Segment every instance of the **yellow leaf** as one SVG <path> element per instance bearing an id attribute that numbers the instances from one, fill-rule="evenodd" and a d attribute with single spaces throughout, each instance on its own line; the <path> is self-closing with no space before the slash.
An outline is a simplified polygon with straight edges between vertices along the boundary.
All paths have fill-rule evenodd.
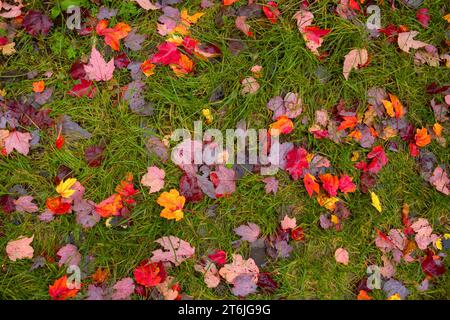
<path id="1" fill-rule="evenodd" d="M 382 211 L 382 209 L 380 201 L 378 196 L 373 192 L 371 192 L 371 196 L 372 204 L 377 210 L 378 211 L 381 213 Z"/>
<path id="2" fill-rule="evenodd" d="M 450 22 L 450 13 L 446 15 L 443 17 L 449 24 Z"/>
<path id="3" fill-rule="evenodd" d="M 395 294 L 394 294 L 387 298 L 389 299 L 386 300 L 401 300 L 401 296 L 397 293 Z"/>
<path id="4" fill-rule="evenodd" d="M 1 50 L 3 55 L 11 55 L 15 53 L 16 51 L 14 47 L 15 47 L 15 44 L 16 43 L 12 42 L 0 47 L 0 51 Z"/>
<path id="5" fill-rule="evenodd" d="M 78 181 L 74 178 L 69 178 L 69 179 L 61 181 L 59 185 L 56 188 L 56 192 L 61 195 L 60 196 L 64 198 L 68 198 L 75 193 L 76 190 L 69 189 Z"/>
<path id="6" fill-rule="evenodd" d="M 331 222 L 335 224 L 339 224 L 339 219 L 336 215 L 332 214 L 331 217 Z"/>
<path id="7" fill-rule="evenodd" d="M 182 210 L 184 206 L 185 202 L 185 197 L 179 194 L 179 192 L 175 189 L 171 189 L 170 192 L 164 192 L 158 197 L 157 202 L 160 206 L 164 207 L 160 214 L 161 217 L 168 219 L 174 219 L 178 221 L 184 218 L 184 214 Z"/>
<path id="8" fill-rule="evenodd" d="M 436 240 L 435 245 L 437 249 L 442 250 L 443 248 L 442 243 L 442 239 L 440 238 Z"/>

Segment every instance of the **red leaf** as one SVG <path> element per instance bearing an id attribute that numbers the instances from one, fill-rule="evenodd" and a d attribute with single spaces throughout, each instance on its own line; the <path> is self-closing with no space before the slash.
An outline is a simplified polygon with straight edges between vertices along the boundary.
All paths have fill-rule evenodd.
<path id="1" fill-rule="evenodd" d="M 352 182 L 352 178 L 347 175 L 342 175 L 339 181 L 339 188 L 341 192 L 346 193 L 352 192 L 356 191 L 356 185 Z"/>
<path id="2" fill-rule="evenodd" d="M 416 17 L 420 24 L 425 28 L 427 28 L 429 25 L 430 18 L 429 11 L 427 8 L 420 8 L 416 13 Z"/>
<path id="3" fill-rule="evenodd" d="M 269 1 L 267 4 L 262 6 L 262 9 L 264 13 L 271 23 L 274 24 L 276 23 L 279 15 L 281 14 L 279 10 L 278 9 L 278 4 L 272 1 Z"/>
<path id="4" fill-rule="evenodd" d="M 322 183 L 322 187 L 326 190 L 329 195 L 333 197 L 337 195 L 337 191 L 339 186 L 339 181 L 337 176 L 334 176 L 328 173 L 322 175 L 318 175 Z"/>
<path id="5" fill-rule="evenodd" d="M 96 95 L 96 90 L 97 90 L 95 86 L 93 86 L 93 82 L 88 80 L 82 79 L 81 78 L 81 82 L 78 84 L 74 85 L 72 89 L 68 92 L 69 95 L 75 97 L 81 97 L 85 96 L 91 99 L 92 98 Z"/>
<path id="6" fill-rule="evenodd" d="M 65 275 L 60 278 L 56 280 L 53 284 L 49 286 L 49 293 L 50 297 L 54 300 L 65 300 L 70 298 L 75 297 L 79 290 L 80 289 L 73 288 L 75 289 L 69 289 L 67 285 L 67 275 Z"/>
<path id="7" fill-rule="evenodd" d="M 104 157 L 103 153 L 104 151 L 104 147 L 96 145 L 92 145 L 87 148 L 84 155 L 87 163 L 89 167 L 99 167 L 103 161 Z"/>
<path id="8" fill-rule="evenodd" d="M 146 287 L 152 287 L 157 285 L 165 280 L 167 275 L 164 267 L 162 262 L 152 262 L 147 259 L 141 262 L 141 263 L 133 272 L 136 282 Z"/>
<path id="9" fill-rule="evenodd" d="M 175 43 L 169 42 L 164 42 L 158 46 L 158 52 L 154 54 L 151 58 L 151 63 L 157 63 L 165 65 L 172 64 L 177 64 L 180 59 L 180 54 L 177 47 Z"/>
<path id="10" fill-rule="evenodd" d="M 303 172 L 303 168 L 309 168 L 309 164 L 307 158 L 307 154 L 308 154 L 306 150 L 302 148 L 295 148 L 295 147 L 289 151 L 286 156 L 286 170 L 291 176 L 294 180 L 298 180 L 302 176 Z"/>
<path id="11" fill-rule="evenodd" d="M 422 261 L 421 266 L 424 273 L 429 276 L 434 277 L 439 276 L 445 273 L 446 271 L 445 265 L 439 256 L 435 256 L 432 251 L 428 250 L 426 258 Z"/>
<path id="12" fill-rule="evenodd" d="M 225 251 L 216 249 L 214 253 L 209 255 L 208 254 L 208 258 L 218 265 L 222 265 L 225 264 L 227 259 L 227 255 Z"/>
<path id="13" fill-rule="evenodd" d="M 195 203 L 201 201 L 203 198 L 203 193 L 198 183 L 196 176 L 185 174 L 181 177 L 180 182 L 180 194 L 184 196 L 185 197 L 187 202 L 190 202 Z"/>
<path id="14" fill-rule="evenodd" d="M 319 184 L 315 181 L 315 177 L 310 174 L 306 174 L 303 179 L 304 185 L 310 197 L 312 197 L 313 192 L 319 193 L 319 188 L 320 188 Z"/>
<path id="15" fill-rule="evenodd" d="M 63 136 L 59 133 L 55 142 L 55 144 L 56 148 L 60 150 L 63 146 L 65 142 L 65 140 Z"/>

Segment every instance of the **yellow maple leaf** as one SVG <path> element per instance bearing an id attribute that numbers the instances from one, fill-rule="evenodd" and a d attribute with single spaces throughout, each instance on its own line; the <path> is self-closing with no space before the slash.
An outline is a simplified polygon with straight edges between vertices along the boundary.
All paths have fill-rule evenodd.
<path id="1" fill-rule="evenodd" d="M 178 221 L 184 218 L 184 214 L 182 210 L 184 206 L 185 202 L 185 197 L 179 194 L 179 193 L 176 189 L 172 189 L 168 192 L 164 192 L 158 197 L 157 202 L 160 206 L 164 207 L 160 214 L 160 216 L 169 220 L 174 219 Z"/>
<path id="2" fill-rule="evenodd" d="M 443 17 L 449 24 L 450 22 L 450 13 L 446 15 Z"/>
<path id="3" fill-rule="evenodd" d="M 377 210 L 378 211 L 381 213 L 382 211 L 382 209 L 380 201 L 378 196 L 373 192 L 371 192 L 372 207 L 373 205 Z"/>
<path id="4" fill-rule="evenodd" d="M 64 198 L 68 198 L 75 193 L 76 190 L 72 190 L 71 188 L 77 181 L 77 179 L 73 178 L 69 178 L 69 179 L 61 181 L 59 185 L 56 188 L 56 192 L 61 195 L 60 196 Z"/>
<path id="5" fill-rule="evenodd" d="M 387 298 L 387 300 L 401 300 L 401 296 L 397 293 L 394 294 Z"/>

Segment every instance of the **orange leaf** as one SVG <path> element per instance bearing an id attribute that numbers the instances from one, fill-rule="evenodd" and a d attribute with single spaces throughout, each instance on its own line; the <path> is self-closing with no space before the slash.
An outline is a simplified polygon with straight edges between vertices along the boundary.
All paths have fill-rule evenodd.
<path id="1" fill-rule="evenodd" d="M 274 136 L 278 136 L 280 134 L 289 134 L 294 129 L 294 125 L 292 121 L 286 116 L 285 117 L 284 115 L 277 118 L 276 122 L 270 124 L 269 128 L 270 135 Z"/>
<path id="2" fill-rule="evenodd" d="M 153 64 L 150 62 L 150 58 L 142 63 L 140 67 L 142 72 L 148 77 L 154 74 L 154 72 L 155 64 Z"/>
<path id="3" fill-rule="evenodd" d="M 433 126 L 433 130 L 436 136 L 440 137 L 442 134 L 443 127 L 439 123 L 435 123 Z"/>
<path id="4" fill-rule="evenodd" d="M 54 300 L 64 300 L 75 297 L 80 289 L 73 288 L 75 289 L 69 289 L 67 285 L 67 275 L 65 275 L 53 282 L 53 285 L 49 285 L 49 293 L 50 297 Z"/>
<path id="5" fill-rule="evenodd" d="M 170 192 L 163 192 L 157 200 L 157 203 L 164 208 L 161 212 L 160 216 L 169 220 L 174 219 L 178 221 L 184 218 L 184 214 L 182 210 L 184 206 L 185 202 L 185 197 L 179 194 L 179 192 L 175 189 L 171 189 Z"/>
<path id="6" fill-rule="evenodd" d="M 224 6 L 228 6 L 233 4 L 239 0 L 223 0 L 223 4 Z"/>
<path id="7" fill-rule="evenodd" d="M 318 183 L 316 182 L 315 181 L 315 177 L 310 174 L 305 174 L 304 179 L 303 178 L 304 185 L 310 197 L 312 196 L 313 192 L 319 193 L 319 189 L 320 187 Z"/>
<path id="8" fill-rule="evenodd" d="M 45 84 L 43 80 L 40 81 L 36 82 L 33 82 L 32 84 L 33 88 L 33 92 L 38 93 L 39 93 L 43 92 L 45 88 Z"/>
<path id="9" fill-rule="evenodd" d="M 420 129 L 416 129 L 415 142 L 418 147 L 423 147 L 427 145 L 431 142 L 431 138 L 429 134 L 428 133 L 426 128 L 422 128 Z"/>
<path id="10" fill-rule="evenodd" d="M 338 130 L 344 130 L 348 128 L 353 128 L 356 126 L 357 122 L 358 121 L 356 116 L 345 116 L 343 117 L 344 121 L 341 122 L 338 128 Z"/>

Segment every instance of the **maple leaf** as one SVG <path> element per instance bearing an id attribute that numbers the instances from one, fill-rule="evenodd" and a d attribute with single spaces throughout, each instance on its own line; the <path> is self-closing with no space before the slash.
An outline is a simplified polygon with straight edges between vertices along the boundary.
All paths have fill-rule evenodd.
<path id="1" fill-rule="evenodd" d="M 297 20 L 297 26 L 300 32 L 303 33 L 306 27 L 310 26 L 313 22 L 314 16 L 310 11 L 304 10 L 299 10 L 294 14 L 293 18 Z"/>
<path id="2" fill-rule="evenodd" d="M 234 231 L 237 235 L 241 236 L 241 240 L 247 241 L 251 243 L 252 242 L 256 241 L 260 233 L 260 227 L 257 225 L 253 223 L 249 223 L 246 225 L 242 225 L 234 229 Z"/>
<path id="3" fill-rule="evenodd" d="M 46 205 L 47 207 L 53 214 L 58 215 L 62 215 L 70 212 L 71 210 L 71 203 L 61 197 L 57 197 L 53 198 L 47 198 L 46 201 Z"/>
<path id="4" fill-rule="evenodd" d="M 164 266 L 162 262 L 153 262 L 148 260 L 148 259 L 141 262 L 141 263 L 133 272 L 136 282 L 146 287 L 152 287 L 157 285 L 165 280 L 167 275 Z"/>
<path id="5" fill-rule="evenodd" d="M 232 263 L 224 265 L 219 271 L 219 274 L 229 283 L 233 284 L 235 279 L 242 274 L 247 274 L 252 275 L 253 282 L 257 283 L 259 271 L 259 269 L 255 262 L 252 258 L 245 260 L 241 255 L 237 254 L 233 254 L 232 259 Z"/>
<path id="6" fill-rule="evenodd" d="M 75 97 L 80 97 L 78 98 L 85 96 L 91 99 L 96 95 L 97 89 L 94 85 L 93 87 L 93 81 L 90 81 L 85 79 L 81 79 L 79 84 L 75 84 L 68 92 L 69 95 Z"/>
<path id="7" fill-rule="evenodd" d="M 90 59 L 88 64 L 83 67 L 89 80 L 102 81 L 107 81 L 112 79 L 115 68 L 114 61 L 113 57 L 107 64 L 103 57 L 98 50 L 94 46 L 92 48 Z"/>
<path id="8" fill-rule="evenodd" d="M 260 87 L 260 86 L 256 79 L 252 77 L 246 77 L 241 81 L 242 87 L 241 94 L 244 95 L 249 94 L 253 94 L 257 92 Z"/>
<path id="9" fill-rule="evenodd" d="M 74 194 L 76 190 L 72 189 L 71 189 L 77 181 L 77 179 L 73 178 L 68 178 L 70 179 L 62 180 L 56 188 L 56 192 L 62 197 L 65 198 L 69 198 Z"/>
<path id="10" fill-rule="evenodd" d="M 159 7 L 155 5 L 148 0 L 131 0 L 139 4 L 143 9 L 148 10 L 157 10 L 158 8 Z"/>
<path id="11" fill-rule="evenodd" d="M 442 167 L 438 166 L 434 169 L 432 176 L 430 177 L 429 181 L 438 191 L 444 193 L 442 194 L 449 195 L 450 193 L 450 180 L 446 172 Z"/>
<path id="12" fill-rule="evenodd" d="M 418 147 L 423 147 L 427 145 L 431 142 L 431 137 L 428 133 L 428 132 L 426 128 L 416 129 L 416 133 L 414 137 L 415 143 Z"/>
<path id="13" fill-rule="evenodd" d="M 171 69 L 173 70 L 177 77 L 181 77 L 192 72 L 194 69 L 194 61 L 190 59 L 187 55 L 181 54 L 180 55 L 180 59 L 174 64 L 170 64 Z"/>
<path id="14" fill-rule="evenodd" d="M 215 263 L 219 265 L 224 265 L 227 259 L 227 254 L 225 251 L 216 249 L 213 254 L 208 255 L 208 258 Z"/>
<path id="15" fill-rule="evenodd" d="M 164 183 L 165 171 L 154 166 L 147 168 L 147 173 L 142 177 L 141 182 L 143 185 L 149 187 L 150 189 L 149 193 L 152 193 L 160 191 L 164 186 Z"/>
<path id="16" fill-rule="evenodd" d="M 119 45 L 120 40 L 124 38 L 128 35 L 132 28 L 127 24 L 122 22 L 118 23 L 112 28 L 107 27 L 109 23 L 108 20 L 100 20 L 96 27 L 96 32 L 101 36 L 105 36 L 105 43 L 111 47 L 115 51 L 119 51 Z"/>
<path id="17" fill-rule="evenodd" d="M 429 24 L 430 19 L 429 10 L 426 8 L 420 8 L 416 13 L 416 17 L 420 24 L 425 28 L 427 28 Z"/>
<path id="18" fill-rule="evenodd" d="M 296 218 L 291 218 L 287 215 L 285 215 L 285 216 L 281 222 L 281 228 L 284 230 L 295 229 L 296 227 Z"/>
<path id="19" fill-rule="evenodd" d="M 314 176 L 310 174 L 305 174 L 304 179 L 303 177 L 303 182 L 309 196 L 312 197 L 312 195 L 315 191 L 318 195 L 320 187 L 318 183 L 314 180 L 316 180 Z"/>
<path id="20" fill-rule="evenodd" d="M 343 74 L 345 79 L 348 80 L 350 73 L 351 69 L 358 69 L 364 66 L 368 63 L 369 57 L 366 49 L 353 49 L 347 54 L 346 55 L 344 59 L 343 70 Z"/>
<path id="21" fill-rule="evenodd" d="M 417 31 L 412 31 L 408 32 L 402 32 L 398 34 L 398 39 L 397 41 L 400 49 L 405 52 L 409 53 L 409 52 L 411 48 L 416 49 L 418 49 L 424 47 L 428 45 L 427 43 L 421 41 L 415 40 L 413 39 L 420 33 Z"/>
<path id="22" fill-rule="evenodd" d="M 324 174 L 318 175 L 322 183 L 322 186 L 327 192 L 331 197 L 333 197 L 337 195 L 337 191 L 339 187 L 339 180 L 337 176 L 334 176 L 328 173 Z"/>
<path id="23" fill-rule="evenodd" d="M 345 265 L 348 265 L 349 259 L 349 255 L 346 249 L 342 248 L 338 248 L 335 252 L 335 260 L 339 263 L 341 263 Z"/>
<path id="24" fill-rule="evenodd" d="M 18 212 L 24 212 L 33 213 L 38 211 L 39 210 L 37 205 L 36 204 L 32 202 L 34 197 L 30 196 L 22 196 L 15 200 L 14 199 L 15 210 Z"/>
<path id="25" fill-rule="evenodd" d="M 380 201 L 378 196 L 373 192 L 371 192 L 371 194 L 372 206 L 376 208 L 381 214 L 382 210 L 382 209 Z"/>
<path id="26" fill-rule="evenodd" d="M 224 166 L 220 165 L 215 169 L 217 170 L 210 173 L 210 178 L 213 183 L 216 187 L 215 192 L 215 197 L 219 198 L 230 195 L 236 190 L 236 175 L 235 171 Z"/>
<path id="27" fill-rule="evenodd" d="M 157 49 L 158 49 L 157 53 L 153 54 L 150 59 L 150 62 L 153 63 L 165 65 L 174 64 L 178 63 L 180 59 L 180 53 L 178 50 L 177 45 L 171 42 L 166 41 L 158 46 Z"/>
<path id="28" fill-rule="evenodd" d="M 204 281 L 208 288 L 215 288 L 219 285 L 220 281 L 220 277 L 216 266 L 214 263 L 208 263 L 204 266 L 200 264 L 196 264 L 194 267 L 195 270 L 202 273 L 204 277 Z"/>
<path id="29" fill-rule="evenodd" d="M 292 132 L 294 128 L 294 125 L 292 121 L 288 117 L 283 115 L 283 116 L 278 117 L 276 122 L 272 123 L 269 127 L 269 131 L 270 135 L 275 136 L 277 136 L 281 134 L 288 134 Z"/>
<path id="30" fill-rule="evenodd" d="M 71 244 L 68 244 L 64 246 L 59 250 L 58 249 L 57 255 L 61 258 L 58 262 L 58 266 L 60 267 L 64 265 L 69 266 L 73 265 L 77 265 L 81 262 L 82 257 L 78 250 L 76 246 Z"/>
<path id="31" fill-rule="evenodd" d="M 130 299 L 131 293 L 132 295 L 135 289 L 135 286 L 132 278 L 127 277 L 118 281 L 113 287 L 114 292 L 113 292 L 112 296 L 112 300 L 126 300 Z"/>
<path id="32" fill-rule="evenodd" d="M 352 182 L 352 178 L 347 175 L 342 175 L 340 179 L 339 180 L 339 188 L 341 192 L 346 193 L 352 192 L 356 191 L 356 185 Z"/>
<path id="33" fill-rule="evenodd" d="M 381 101 L 385 108 L 387 114 L 391 117 L 395 117 L 398 119 L 402 118 L 405 113 L 404 108 L 398 97 L 394 95 L 389 93 L 389 95 L 390 101 L 383 99 Z"/>
<path id="34" fill-rule="evenodd" d="M 278 5 L 277 3 L 273 1 L 270 1 L 266 3 L 268 4 L 262 7 L 262 9 L 265 15 L 273 25 L 274 24 L 278 21 L 277 20 L 281 13 L 278 9 Z"/>
<path id="35" fill-rule="evenodd" d="M 308 154 L 306 150 L 302 148 L 297 148 L 293 147 L 286 155 L 286 165 L 285 169 L 291 176 L 294 180 L 298 180 L 302 176 L 304 167 L 306 170 L 309 166 L 309 163 L 307 159 Z"/>
<path id="36" fill-rule="evenodd" d="M 170 262 L 177 266 L 187 259 L 193 256 L 195 252 L 195 248 L 191 247 L 189 243 L 174 236 L 165 236 L 154 241 L 158 243 L 163 247 L 165 251 L 159 249 L 152 252 L 153 255 L 151 259 L 154 262 Z"/>
<path id="37" fill-rule="evenodd" d="M 278 190 L 278 183 L 279 183 L 277 179 L 273 177 L 267 177 L 262 180 L 265 184 L 265 190 L 266 194 L 272 193 L 276 194 Z"/>
<path id="38" fill-rule="evenodd" d="M 42 79 L 41 81 L 35 82 L 32 83 L 33 88 L 33 92 L 38 93 L 42 93 L 44 91 L 45 87 L 45 83 Z"/>
<path id="39" fill-rule="evenodd" d="M 36 38 L 41 33 L 44 37 L 48 34 L 50 29 L 53 25 L 50 19 L 45 15 L 38 11 L 31 10 L 24 16 L 22 25 L 25 29 L 27 33 Z"/>
<path id="40" fill-rule="evenodd" d="M 68 285 L 67 284 L 68 280 L 67 275 L 65 275 L 53 282 L 53 285 L 49 285 L 49 294 L 53 301 L 54 300 L 64 300 L 75 297 L 80 289 L 75 288 L 69 289 Z"/>
<path id="41" fill-rule="evenodd" d="M 184 214 L 182 210 L 184 206 L 185 202 L 185 197 L 179 194 L 179 193 L 176 189 L 172 189 L 168 192 L 164 192 L 158 197 L 157 202 L 159 205 L 164 207 L 160 214 L 160 216 L 169 220 L 174 219 L 178 221 L 184 218 Z"/>
<path id="42" fill-rule="evenodd" d="M 20 236 L 17 240 L 9 241 L 6 246 L 6 252 L 10 260 L 15 261 L 18 259 L 29 259 L 33 258 L 34 249 L 30 245 L 34 238 L 34 234 L 33 236 L 29 238 L 22 236 Z"/>
<path id="43" fill-rule="evenodd" d="M 115 216 L 120 215 L 120 211 L 123 207 L 122 196 L 119 194 L 114 194 L 112 195 L 95 206 L 95 211 L 102 217 L 107 218 L 111 216 Z"/>
<path id="44" fill-rule="evenodd" d="M 151 63 L 150 60 L 147 60 L 143 62 L 140 67 L 142 72 L 143 72 L 146 77 L 148 77 L 154 74 L 154 72 L 155 64 Z"/>
<path id="45" fill-rule="evenodd" d="M 344 116 L 343 119 L 338 128 L 338 130 L 344 130 L 350 128 L 354 128 L 357 124 L 358 120 L 356 116 Z"/>
<path id="46" fill-rule="evenodd" d="M 27 132 L 23 133 L 18 131 L 11 131 L 8 136 L 4 139 L 4 145 L 6 153 L 6 154 L 10 154 L 14 149 L 19 153 L 25 155 L 29 154 L 30 145 L 30 141 L 32 138 L 31 134 Z"/>

